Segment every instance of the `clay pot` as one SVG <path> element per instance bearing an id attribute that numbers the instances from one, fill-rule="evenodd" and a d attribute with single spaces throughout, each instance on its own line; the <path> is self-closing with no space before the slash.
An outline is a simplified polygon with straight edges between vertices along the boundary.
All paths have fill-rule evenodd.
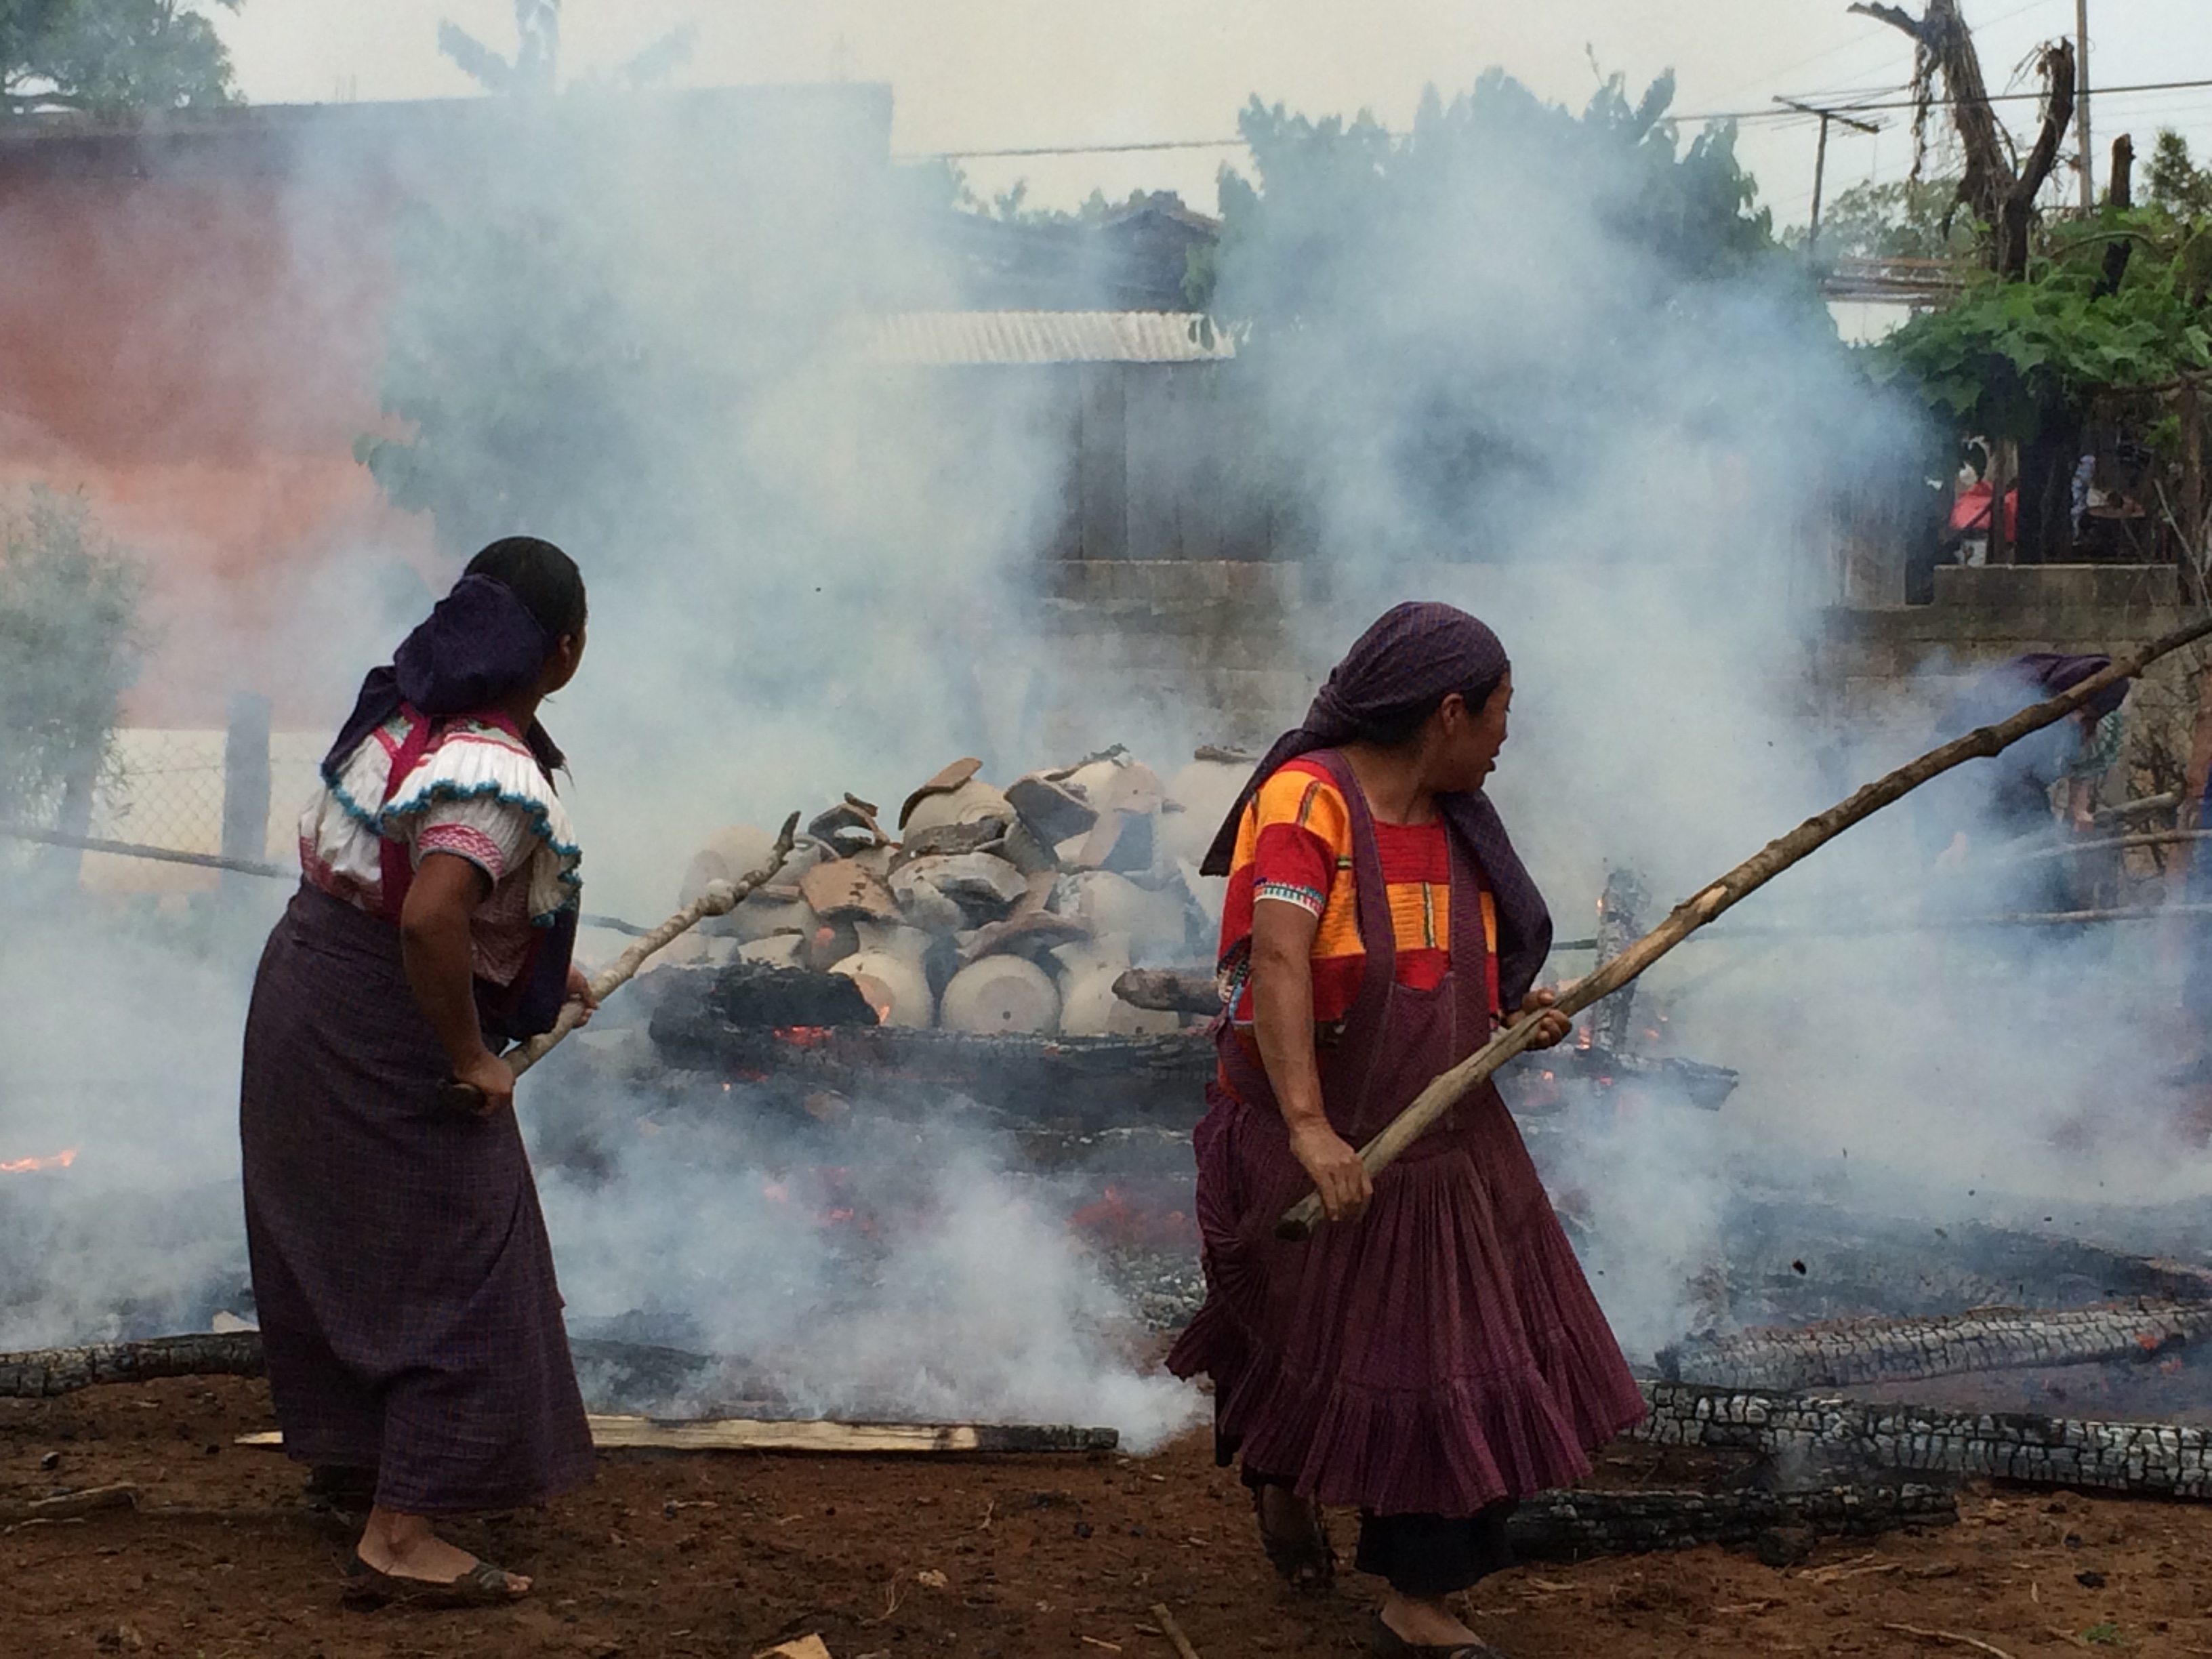
<path id="1" fill-rule="evenodd" d="M 1114 935 L 1060 945 L 1050 953 L 1060 963 L 1059 984 L 1061 998 L 1060 1034 L 1071 1036 L 1133 1036 L 1171 1034 L 1180 1029 L 1180 1018 L 1171 1013 L 1139 1009 L 1118 997 L 1112 989 L 1115 981 L 1130 968 L 1130 942 L 1127 935 Z"/>
<path id="2" fill-rule="evenodd" d="M 1121 876 L 1102 871 L 1086 871 L 1062 877 L 1054 889 L 1051 907 L 1056 913 L 1077 915 L 1090 924 L 1094 936 L 1126 934 L 1137 952 L 1149 956 L 1160 951 L 1176 953 L 1184 948 L 1187 925 L 1182 894 L 1175 891 L 1150 892 Z"/>
<path id="3" fill-rule="evenodd" d="M 863 950 L 834 964 L 829 971 L 852 978 L 877 1012 L 879 1024 L 913 1029 L 927 1029 L 933 1024 L 935 1007 L 926 974 L 919 960 L 889 950 Z"/>
<path id="4" fill-rule="evenodd" d="M 945 1029 L 978 1035 L 1051 1034 L 1058 1028 L 1060 995 L 1052 978 L 1034 964 L 1018 956 L 998 955 L 984 957 L 963 969 L 946 986 L 940 1006 L 940 1023 Z"/>
<path id="5" fill-rule="evenodd" d="M 971 780 L 955 789 L 927 796 L 916 803 L 902 830 L 909 836 L 921 830 L 950 823 L 971 823 L 994 817 L 1012 819 L 1015 812 L 1002 793 L 980 780 Z"/>
<path id="6" fill-rule="evenodd" d="M 1202 860 L 1223 821 L 1251 774 L 1251 768 L 1213 761 L 1195 761 L 1176 773 L 1165 787 L 1171 810 L 1163 810 L 1156 830 L 1159 848 L 1165 857 L 1196 865 Z"/>

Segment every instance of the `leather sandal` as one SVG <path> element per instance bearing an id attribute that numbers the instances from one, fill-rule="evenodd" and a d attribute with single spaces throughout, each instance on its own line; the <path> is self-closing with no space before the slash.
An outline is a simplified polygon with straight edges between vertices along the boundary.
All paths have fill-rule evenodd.
<path id="1" fill-rule="evenodd" d="M 1323 1589 L 1333 1581 L 1335 1559 L 1324 1517 L 1316 1504 L 1314 1508 L 1311 1529 L 1302 1537 L 1290 1537 L 1271 1531 L 1267 1523 L 1265 1504 L 1266 1486 L 1253 1488 L 1254 1509 L 1266 1555 L 1279 1577 L 1296 1589 Z"/>
<path id="2" fill-rule="evenodd" d="M 1479 1639 L 1463 1643 L 1425 1645 L 1411 1643 L 1394 1631 L 1377 1612 L 1373 1620 L 1368 1640 L 1369 1651 L 1379 1659 L 1505 1659 L 1498 1650 Z"/>
<path id="3" fill-rule="evenodd" d="M 507 1572 L 493 1564 L 481 1560 L 453 1581 L 432 1581 L 386 1573 L 368 1565 L 356 1552 L 343 1567 L 343 1599 L 351 1606 L 380 1606 L 394 1603 L 434 1608 L 462 1608 L 501 1606 L 514 1603 L 531 1594 L 509 1589 Z"/>

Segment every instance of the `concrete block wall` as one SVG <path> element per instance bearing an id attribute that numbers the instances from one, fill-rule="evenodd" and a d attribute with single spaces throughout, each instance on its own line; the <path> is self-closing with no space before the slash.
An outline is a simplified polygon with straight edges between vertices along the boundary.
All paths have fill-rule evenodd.
<path id="1" fill-rule="evenodd" d="M 2031 651 L 2120 654 L 2180 625 L 2193 613 L 2183 604 L 2172 566 L 2048 565 L 1940 568 L 1932 605 L 1828 611 L 1812 672 L 1828 698 L 1854 717 L 1895 725 L 1925 724 L 1954 691 L 1996 662 Z M 2199 677 L 2209 659 L 2203 647 L 2193 647 L 2155 664 L 2131 695 L 2124 763 L 2107 779 L 2106 793 L 2114 799 L 2165 789 L 2187 753 Z"/>

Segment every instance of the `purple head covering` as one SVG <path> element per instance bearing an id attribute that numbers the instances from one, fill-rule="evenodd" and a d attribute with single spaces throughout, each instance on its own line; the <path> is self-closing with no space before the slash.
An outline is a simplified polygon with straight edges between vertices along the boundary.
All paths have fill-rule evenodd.
<path id="1" fill-rule="evenodd" d="M 2058 696 L 2111 665 L 2111 659 L 2104 654 L 2071 655 L 2054 653 L 2029 653 L 2014 658 L 2006 665 L 2020 676 L 2030 690 L 2045 698 Z M 2083 712 L 2096 720 L 2120 708 L 2128 695 L 2130 682 L 2124 678 L 2106 688 L 2083 705 Z"/>
<path id="2" fill-rule="evenodd" d="M 1510 667 L 1504 650 L 1494 633 L 1480 621 L 1448 604 L 1408 602 L 1392 608 L 1366 631 L 1328 675 L 1300 727 L 1282 735 L 1261 761 L 1214 839 L 1200 868 L 1207 875 L 1228 874 L 1244 809 L 1272 773 L 1301 755 L 1352 741 L 1363 727 L 1408 718 L 1451 692 L 1471 693 L 1497 684 Z M 1491 884 L 1498 913 L 1501 1001 L 1509 1011 L 1522 1002 L 1549 951 L 1553 931 L 1547 908 L 1511 844 L 1493 804 L 1479 790 L 1437 797 L 1443 816 L 1479 860 Z"/>
<path id="3" fill-rule="evenodd" d="M 435 720 L 491 708 L 534 683 L 552 647 L 545 629 L 512 589 L 487 575 L 465 575 L 397 649 L 392 664 L 373 670 L 364 680 L 356 707 L 322 763 L 323 776 L 333 783 L 360 744 L 405 703 Z M 540 724 L 533 721 L 526 737 L 537 759 L 550 771 L 563 764 L 563 757 Z"/>

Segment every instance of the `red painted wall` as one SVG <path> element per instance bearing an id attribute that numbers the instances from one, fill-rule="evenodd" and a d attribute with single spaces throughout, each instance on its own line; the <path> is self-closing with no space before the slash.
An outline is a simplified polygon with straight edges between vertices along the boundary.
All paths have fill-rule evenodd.
<path id="1" fill-rule="evenodd" d="M 279 724 L 320 721 L 332 696 L 299 642 L 275 637 L 336 558 L 399 558 L 427 572 L 434 565 L 426 524 L 391 509 L 351 453 L 355 435 L 380 422 L 376 389 L 382 320 L 392 279 L 386 250 L 394 192 L 371 173 L 322 171 L 310 182 L 291 162 L 288 135 L 255 130 L 250 111 L 237 117 L 243 137 L 159 145 L 106 137 L 36 137 L 0 147 L 0 487 L 13 494 L 36 482 L 87 498 L 101 528 L 145 560 L 154 649 L 128 712 L 136 724 L 221 725 L 229 693 L 249 685 L 277 698 Z"/>

